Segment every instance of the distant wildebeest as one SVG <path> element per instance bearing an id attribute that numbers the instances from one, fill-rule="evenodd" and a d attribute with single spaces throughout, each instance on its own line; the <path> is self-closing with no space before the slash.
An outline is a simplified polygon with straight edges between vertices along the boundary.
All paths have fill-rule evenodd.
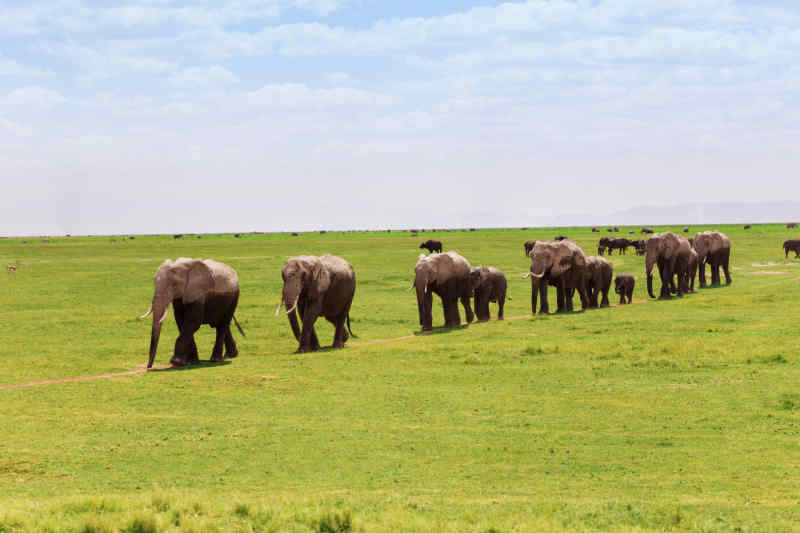
<path id="1" fill-rule="evenodd" d="M 620 305 L 631 304 L 632 302 L 632 296 L 635 285 L 635 279 L 633 275 L 627 274 L 621 274 L 616 276 L 615 281 L 615 293 L 620 295 Z"/>
<path id="2" fill-rule="evenodd" d="M 443 247 L 441 241 L 430 239 L 420 244 L 419 249 L 427 249 L 431 253 L 442 253 Z"/>
<path id="3" fill-rule="evenodd" d="M 619 232 L 619 227 L 616 227 L 616 225 L 613 229 L 614 232 Z"/>
<path id="4" fill-rule="evenodd" d="M 795 251 L 796 257 L 800 257 L 800 240 L 792 240 L 786 240 L 783 244 L 783 248 L 785 252 L 785 257 L 788 258 L 789 251 Z"/>
<path id="5" fill-rule="evenodd" d="M 620 254 L 624 254 L 628 246 L 632 246 L 633 242 L 625 238 L 601 238 L 599 244 L 598 250 L 600 255 L 602 255 L 601 248 L 608 250 L 610 256 L 615 249 L 620 250 Z"/>
<path id="6" fill-rule="evenodd" d="M 646 227 L 642 227 L 641 232 L 643 233 L 650 234 L 654 233 L 654 230 L 652 228 Z"/>
<path id="7" fill-rule="evenodd" d="M 633 241 L 633 245 L 636 251 L 637 255 L 641 256 L 645 254 L 646 250 L 646 240 L 642 239 L 641 240 Z"/>
<path id="8" fill-rule="evenodd" d="M 744 226 L 743 229 L 747 230 L 751 229 L 751 225 L 748 224 Z"/>
<path id="9" fill-rule="evenodd" d="M 797 223 L 789 223 L 785 226 L 789 229 L 792 229 L 797 227 Z"/>
<path id="10" fill-rule="evenodd" d="M 241 234 L 239 233 L 237 233 L 233 235 L 235 236 L 233 237 L 237 238 L 241 238 Z"/>
<path id="11" fill-rule="evenodd" d="M 596 227 L 592 227 L 591 230 L 593 232 L 599 232 L 599 231 Z"/>
<path id="12" fill-rule="evenodd" d="M 183 234 L 174 234 L 173 237 L 175 239 L 179 239 L 183 238 Z"/>
<path id="13" fill-rule="evenodd" d="M 607 230 L 605 231 L 609 232 L 613 232 L 613 228 L 607 228 Z"/>
<path id="14" fill-rule="evenodd" d="M 682 233 L 689 233 L 689 231 L 690 231 L 688 227 L 684 227 L 682 231 L 684 232 Z"/>
<path id="15" fill-rule="evenodd" d="M 297 236 L 300 235 L 296 232 L 293 232 L 292 231 L 291 236 Z"/>
<path id="16" fill-rule="evenodd" d="M 563 235 L 559 235 L 554 238 L 554 241 L 560 241 L 567 240 L 568 238 L 567 236 Z"/>

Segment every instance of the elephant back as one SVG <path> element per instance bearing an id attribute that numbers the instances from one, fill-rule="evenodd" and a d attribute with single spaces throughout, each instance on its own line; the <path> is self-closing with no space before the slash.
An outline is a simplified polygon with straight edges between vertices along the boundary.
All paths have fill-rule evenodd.
<path id="1" fill-rule="evenodd" d="M 228 265 L 211 259 L 206 259 L 202 261 L 211 271 L 214 283 L 213 292 L 218 293 L 227 293 L 239 291 L 239 285 L 238 276 L 235 270 Z"/>

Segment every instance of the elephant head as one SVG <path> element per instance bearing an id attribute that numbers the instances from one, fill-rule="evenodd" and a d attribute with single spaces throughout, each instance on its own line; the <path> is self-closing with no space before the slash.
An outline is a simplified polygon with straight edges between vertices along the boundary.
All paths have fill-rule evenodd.
<path id="1" fill-rule="evenodd" d="M 154 280 L 154 293 L 150 310 L 141 318 L 146 318 L 149 314 L 153 313 L 153 320 L 149 355 L 148 368 L 152 367 L 157 350 L 162 324 L 166 317 L 170 304 L 176 300 L 181 300 L 185 304 L 204 302 L 206 296 L 214 287 L 214 278 L 211 268 L 201 260 L 180 258 L 175 261 L 167 260 L 158 268 Z"/>
<path id="2" fill-rule="evenodd" d="M 717 254 L 725 245 L 725 239 L 721 233 L 717 231 L 704 231 L 696 234 L 694 240 L 694 247 L 698 256 L 698 263 L 701 264 L 706 262 L 709 255 Z"/>
<path id="3" fill-rule="evenodd" d="M 530 275 L 535 278 L 540 279 L 549 272 L 552 277 L 558 277 L 574 266 L 585 266 L 585 256 L 579 247 L 571 241 L 567 240 L 549 243 L 545 242 L 537 242 L 534 247 L 531 253 L 532 260 L 530 270 Z"/>
<path id="4" fill-rule="evenodd" d="M 414 283 L 408 290 L 416 289 L 420 324 L 425 330 L 432 327 L 432 286 L 442 286 L 454 278 L 462 278 L 466 284 L 471 267 L 465 259 L 453 251 L 439 254 L 434 254 L 427 256 L 421 253 L 415 266 L 415 278 Z"/>
<path id="5" fill-rule="evenodd" d="M 470 273 L 470 288 L 473 292 L 477 289 L 488 280 L 489 276 L 489 271 L 485 266 L 480 265 L 471 268 Z"/>
<path id="6" fill-rule="evenodd" d="M 287 260 L 281 272 L 283 283 L 282 298 L 276 311 L 276 317 L 279 313 L 282 305 L 286 305 L 288 318 L 294 335 L 299 342 L 301 333 L 296 313 L 296 309 L 301 297 L 314 299 L 325 293 L 329 288 L 331 281 L 330 273 L 318 257 L 301 255 Z"/>

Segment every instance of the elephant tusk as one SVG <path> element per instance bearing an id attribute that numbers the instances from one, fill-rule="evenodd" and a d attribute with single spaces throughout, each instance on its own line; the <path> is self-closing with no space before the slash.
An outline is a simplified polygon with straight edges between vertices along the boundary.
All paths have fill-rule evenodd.
<path id="1" fill-rule="evenodd" d="M 424 288 L 424 294 L 427 294 L 428 292 L 428 285 L 426 284 Z"/>
<path id="2" fill-rule="evenodd" d="M 544 273 L 538 275 L 532 272 L 529 272 L 530 276 L 536 278 L 536 279 L 540 279 L 544 277 Z"/>
<path id="3" fill-rule="evenodd" d="M 149 310 L 143 315 L 139 317 L 140 320 L 143 319 L 147 318 L 152 312 L 152 305 Z"/>
<path id="4" fill-rule="evenodd" d="M 159 325 L 163 323 L 163 322 L 166 318 L 168 313 L 168 307 L 164 312 L 158 323 L 159 323 Z"/>
<path id="5" fill-rule="evenodd" d="M 275 313 L 275 317 L 278 317 L 282 306 L 283 306 L 284 301 L 283 298 L 282 298 L 277 308 Z"/>
<path id="6" fill-rule="evenodd" d="M 286 314 L 289 315 L 295 310 L 299 301 L 299 296 L 298 296 L 295 301 L 291 308 L 292 309 L 287 310 Z"/>

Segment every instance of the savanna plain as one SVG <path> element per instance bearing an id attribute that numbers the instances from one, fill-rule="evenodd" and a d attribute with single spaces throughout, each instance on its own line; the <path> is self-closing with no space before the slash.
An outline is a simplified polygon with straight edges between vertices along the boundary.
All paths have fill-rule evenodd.
<path id="1" fill-rule="evenodd" d="M 367 531 L 800 531 L 800 375 L 797 304 L 800 299 L 800 260 L 784 257 L 781 243 L 799 232 L 777 225 L 694 227 L 690 230 L 721 229 L 732 241 L 732 286 L 699 290 L 681 299 L 651 302 L 646 293 L 643 258 L 632 253 L 610 256 L 615 272 L 636 274 L 634 305 L 556 315 L 530 317 L 530 281 L 520 279 L 530 268 L 521 243 L 566 234 L 593 256 L 599 236 L 630 236 L 591 232 L 589 228 L 564 228 L 427 232 L 413 238 L 408 232 L 268 234 L 173 236 L 91 237 L 0 239 L 0 262 L 19 265 L 18 271 L 0 274 L 0 532 Z M 248 337 L 234 331 L 241 355 L 232 361 L 99 379 L 14 388 L 7 385 L 135 370 L 146 365 L 151 321 L 137 319 L 151 305 L 154 272 L 165 258 L 213 258 L 237 269 L 242 287 L 237 316 Z M 504 320 L 419 335 L 416 296 L 408 292 L 422 239 L 438 239 L 472 263 L 501 267 L 510 282 Z M 353 263 L 358 283 L 350 318 L 356 338 L 344 348 L 299 355 L 285 316 L 273 316 L 281 297 L 281 268 L 287 256 L 335 253 Z M 156 365 L 167 365 L 177 332 L 171 311 L 162 333 Z M 214 331 L 204 326 L 196 336 L 201 358 L 209 359 Z M 333 327 L 321 319 L 316 327 L 324 346 L 332 343 Z M 434 326 L 443 322 L 440 302 L 435 301 Z"/>

